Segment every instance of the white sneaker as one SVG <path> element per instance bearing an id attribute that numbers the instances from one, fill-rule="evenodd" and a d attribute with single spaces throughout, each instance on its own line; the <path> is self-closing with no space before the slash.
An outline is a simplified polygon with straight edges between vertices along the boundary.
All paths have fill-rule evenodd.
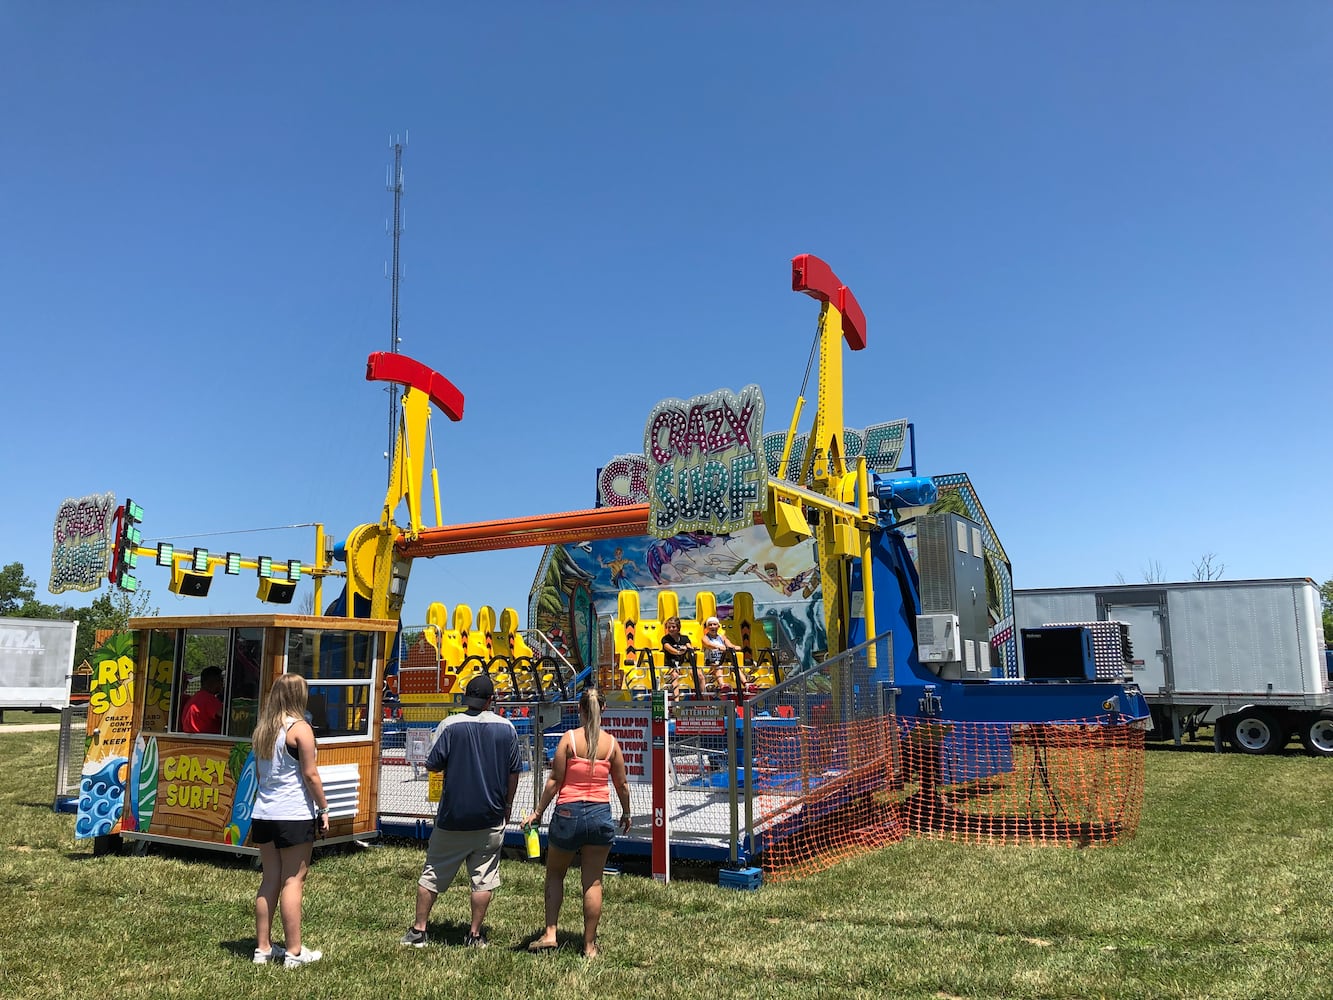
<path id="1" fill-rule="evenodd" d="M 300 953 L 286 952 L 283 965 L 287 968 L 296 968 L 319 961 L 322 957 L 322 952 L 303 947 Z"/>
<path id="2" fill-rule="evenodd" d="M 286 954 L 285 950 L 282 945 L 272 944 L 270 951 L 265 952 L 256 948 L 253 955 L 253 960 L 254 964 L 266 964 L 271 961 L 275 962 L 279 962 L 283 960 Z"/>

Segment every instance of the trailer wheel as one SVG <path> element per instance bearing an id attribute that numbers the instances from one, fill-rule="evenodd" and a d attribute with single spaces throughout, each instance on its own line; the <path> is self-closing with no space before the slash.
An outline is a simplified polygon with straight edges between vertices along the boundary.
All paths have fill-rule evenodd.
<path id="1" fill-rule="evenodd" d="M 1230 727 L 1230 741 L 1234 749 L 1242 753 L 1257 755 L 1277 753 L 1285 743 L 1287 735 L 1273 714 L 1259 709 L 1247 709 L 1238 713 Z"/>
<path id="2" fill-rule="evenodd" d="M 1300 735 L 1303 746 L 1310 755 L 1321 757 L 1333 757 L 1333 713 L 1324 712 L 1307 716 L 1303 721 Z"/>

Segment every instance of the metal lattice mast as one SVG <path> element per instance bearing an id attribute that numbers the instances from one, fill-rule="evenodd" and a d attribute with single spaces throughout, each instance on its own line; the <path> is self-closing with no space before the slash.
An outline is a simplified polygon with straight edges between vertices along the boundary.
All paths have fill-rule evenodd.
<path id="1" fill-rule="evenodd" d="M 394 151 L 394 163 L 391 175 L 388 179 L 387 190 L 393 194 L 391 286 L 391 329 L 390 352 L 398 353 L 400 341 L 399 333 L 400 241 L 402 230 L 402 198 L 404 191 L 402 162 L 405 139 L 401 141 L 395 137 L 389 141 Z M 398 431 L 398 387 L 391 383 L 388 391 L 390 395 L 388 419 L 388 448 L 389 464 L 387 475 L 391 485 L 393 474 L 392 458 L 396 444 Z"/>

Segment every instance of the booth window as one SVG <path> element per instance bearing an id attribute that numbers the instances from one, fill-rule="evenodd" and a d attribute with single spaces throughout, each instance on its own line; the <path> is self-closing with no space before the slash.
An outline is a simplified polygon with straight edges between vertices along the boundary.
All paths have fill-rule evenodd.
<path id="1" fill-rule="evenodd" d="M 173 629 L 153 629 L 148 634 L 148 647 L 142 727 L 145 731 L 167 731 L 175 705 L 173 698 L 173 681 L 179 632 Z"/>
<path id="2" fill-rule="evenodd" d="M 287 672 L 301 674 L 309 684 L 308 712 L 316 737 L 368 737 L 370 733 L 374 669 L 379 656 L 378 645 L 382 640 L 378 633 L 315 629 L 289 629 L 287 645 Z"/>
<path id="3" fill-rule="evenodd" d="M 183 629 L 174 643 L 165 638 L 171 633 L 153 633 L 162 636 L 161 649 L 163 654 L 171 653 L 175 666 L 170 697 L 161 701 L 171 706 L 172 732 L 212 734 L 249 739 L 256 723 L 264 631 L 259 628 L 234 629 Z M 154 654 L 150 646 L 150 679 L 154 677 Z"/>
<path id="4" fill-rule="evenodd" d="M 249 737 L 257 724 L 264 632 L 263 628 L 237 628 L 232 631 L 231 650 L 227 689 L 227 734 Z"/>

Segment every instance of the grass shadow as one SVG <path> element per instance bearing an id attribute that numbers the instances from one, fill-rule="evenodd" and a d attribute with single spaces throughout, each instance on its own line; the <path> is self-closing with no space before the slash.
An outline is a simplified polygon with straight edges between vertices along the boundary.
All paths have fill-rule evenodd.
<path id="1" fill-rule="evenodd" d="M 243 939 L 224 940 L 217 943 L 220 949 L 236 958 L 252 959 L 256 945 L 253 936 Z"/>
<path id="2" fill-rule="evenodd" d="M 427 924 L 427 935 L 431 946 L 464 948 L 466 936 L 470 930 L 470 922 L 459 920 L 449 920 L 443 921 L 429 920 Z M 487 926 L 483 925 L 483 935 L 487 930 Z"/>

